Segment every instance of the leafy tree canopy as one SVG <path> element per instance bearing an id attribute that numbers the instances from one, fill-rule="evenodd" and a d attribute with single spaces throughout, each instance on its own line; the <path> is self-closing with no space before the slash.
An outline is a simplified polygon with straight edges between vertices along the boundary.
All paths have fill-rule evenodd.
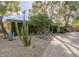
<path id="1" fill-rule="evenodd" d="M 48 16 L 47 14 L 41 13 L 37 13 L 39 14 L 32 15 L 29 17 L 30 21 L 30 22 L 33 26 L 37 26 L 36 27 L 41 29 L 42 31 L 45 27 L 46 28 L 51 25 L 51 21 Z"/>
<path id="2" fill-rule="evenodd" d="M 8 14 L 8 10 L 10 12 L 15 12 L 19 10 L 20 10 L 19 3 L 20 2 L 14 1 L 1 1 L 0 4 L 0 15 L 4 15 Z"/>

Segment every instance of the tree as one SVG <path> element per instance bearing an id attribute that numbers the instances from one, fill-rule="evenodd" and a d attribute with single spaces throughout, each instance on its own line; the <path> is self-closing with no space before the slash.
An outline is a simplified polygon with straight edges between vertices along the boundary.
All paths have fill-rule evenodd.
<path id="1" fill-rule="evenodd" d="M 34 15 L 31 15 L 29 18 L 31 26 L 32 24 L 35 28 L 36 26 L 36 31 L 40 33 L 39 34 L 43 35 L 48 29 L 49 31 L 49 28 L 48 28 L 51 24 L 51 20 L 49 18 L 47 14 L 42 13 L 38 13 Z"/>
<path id="2" fill-rule="evenodd" d="M 54 19 L 52 18 L 53 16 L 55 11 L 57 10 L 56 7 L 59 6 L 59 1 L 36 1 L 34 2 L 33 3 L 32 8 L 28 11 L 30 11 L 30 15 L 31 14 L 44 13 L 46 13 L 49 17 L 50 19 Z"/>
<path id="3" fill-rule="evenodd" d="M 19 5 L 19 3 L 15 1 L 1 1 L 0 4 L 0 16 L 2 16 L 2 17 L 6 15 L 9 15 L 8 11 L 9 12 L 16 12 L 20 9 L 18 5 Z M 3 30 L 3 33 L 6 33 L 6 29 L 5 31 L 4 27 L 3 23 L 4 24 L 1 20 L 1 23 L 0 23 Z M 10 29 L 9 31 L 11 31 Z M 10 37 L 9 36 L 9 38 L 10 38 Z"/>
<path id="4" fill-rule="evenodd" d="M 59 12 L 58 13 L 60 17 L 64 19 L 65 23 L 65 28 L 66 30 L 67 26 L 71 26 L 69 25 L 70 19 L 74 19 L 77 15 L 76 12 L 79 6 L 79 2 L 73 1 L 63 1 L 65 2 L 61 2 L 61 7 L 60 5 Z"/>
<path id="5" fill-rule="evenodd" d="M 18 12 L 16 11 L 20 10 L 19 3 L 16 1 L 3 1 L 1 2 L 0 3 L 0 15 L 3 16 L 9 14 L 6 12 Z"/>
<path id="6" fill-rule="evenodd" d="M 71 25 L 69 24 L 71 19 L 74 19 L 77 16 L 77 13 L 76 12 L 79 7 L 79 2 L 76 2 L 76 1 L 37 1 L 33 3 L 33 5 L 32 5 L 32 9 L 30 9 L 30 15 L 33 15 L 38 13 L 46 13 L 48 15 L 49 18 L 50 19 L 52 20 L 52 23 L 60 23 L 60 24 L 63 24 L 66 30 L 67 29 L 69 25 L 71 29 Z M 64 24 L 63 23 L 64 23 Z"/>
<path id="7" fill-rule="evenodd" d="M 58 15 L 58 11 L 61 3 L 59 2 L 61 1 L 37 1 L 33 2 L 32 8 L 29 10 L 30 14 L 31 15 L 39 13 L 46 13 L 50 19 L 51 21 L 52 19 L 52 23 L 60 23 L 61 25 L 62 21 L 60 20 L 60 16 Z"/>
<path id="8" fill-rule="evenodd" d="M 32 7 L 29 11 L 31 16 L 32 15 L 35 15 L 39 13 L 43 13 L 48 15 L 49 19 L 50 19 L 52 24 L 55 22 L 60 22 L 59 17 L 58 19 L 57 14 L 58 8 L 56 7 L 59 7 L 60 2 L 58 1 L 36 1 L 34 2 L 33 3 Z M 40 21 L 42 21 L 41 19 Z M 55 12 L 56 12 L 56 13 L 55 14 Z M 50 28 L 50 27 L 49 26 L 49 28 Z"/>
<path id="9" fill-rule="evenodd" d="M 30 21 L 33 26 L 36 26 L 38 31 L 43 31 L 45 27 L 46 28 L 51 24 L 51 20 L 49 18 L 47 14 L 39 13 L 35 15 L 32 15 L 29 17 Z"/>

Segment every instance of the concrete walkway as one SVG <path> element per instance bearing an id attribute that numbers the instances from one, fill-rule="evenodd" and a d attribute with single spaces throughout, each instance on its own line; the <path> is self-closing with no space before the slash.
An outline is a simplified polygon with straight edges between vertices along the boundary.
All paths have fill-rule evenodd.
<path id="1" fill-rule="evenodd" d="M 53 39 L 48 46 L 45 51 L 43 55 L 41 56 L 44 57 L 79 57 L 79 32 L 73 32 L 71 33 L 59 34 L 52 36 L 52 40 Z"/>

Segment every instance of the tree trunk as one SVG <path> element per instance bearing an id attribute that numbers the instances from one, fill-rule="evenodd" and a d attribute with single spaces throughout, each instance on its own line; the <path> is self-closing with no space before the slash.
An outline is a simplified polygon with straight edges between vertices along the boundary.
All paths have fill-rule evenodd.
<path id="1" fill-rule="evenodd" d="M 68 14 L 64 16 L 65 22 L 65 29 L 66 29 L 70 26 L 69 21 L 70 16 L 72 12 L 72 10 L 70 10 L 69 14 Z M 69 29 L 69 31 L 70 31 L 70 30 Z"/>
<path id="2" fill-rule="evenodd" d="M 0 16 L 0 23 L 2 31 L 5 35 L 6 31 L 4 28 L 3 21 L 2 23 L 3 17 L 4 16 Z"/>
<path id="3" fill-rule="evenodd" d="M 68 15 L 67 14 L 66 25 L 65 23 L 66 29 L 69 28 L 68 32 L 69 31 L 70 32 L 72 28 L 72 27 L 69 23 L 70 16 L 72 12 L 72 11 L 71 9 Z"/>

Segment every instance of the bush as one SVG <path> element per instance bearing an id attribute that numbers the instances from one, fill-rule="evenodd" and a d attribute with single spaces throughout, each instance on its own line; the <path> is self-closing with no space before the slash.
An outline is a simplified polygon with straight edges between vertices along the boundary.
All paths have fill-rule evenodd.
<path id="1" fill-rule="evenodd" d="M 73 19 L 72 25 L 73 29 L 76 29 L 73 31 L 79 31 L 79 17 L 77 17 L 74 21 Z"/>
<path id="2" fill-rule="evenodd" d="M 53 26 L 53 33 L 57 33 L 58 26 Z"/>
<path id="3" fill-rule="evenodd" d="M 59 31 L 59 26 L 55 25 L 54 25 L 50 27 L 50 31 L 53 33 L 58 33 Z"/>
<path id="4" fill-rule="evenodd" d="M 59 33 L 60 32 L 61 33 L 65 33 L 65 27 L 61 26 L 60 29 Z"/>
<path id="5" fill-rule="evenodd" d="M 43 13 L 38 13 L 36 14 L 30 15 L 29 20 L 30 20 L 30 24 L 35 27 L 37 28 L 35 29 L 39 32 L 43 32 L 45 28 L 47 28 L 51 25 L 52 21 L 53 20 L 50 20 L 47 14 Z"/>

